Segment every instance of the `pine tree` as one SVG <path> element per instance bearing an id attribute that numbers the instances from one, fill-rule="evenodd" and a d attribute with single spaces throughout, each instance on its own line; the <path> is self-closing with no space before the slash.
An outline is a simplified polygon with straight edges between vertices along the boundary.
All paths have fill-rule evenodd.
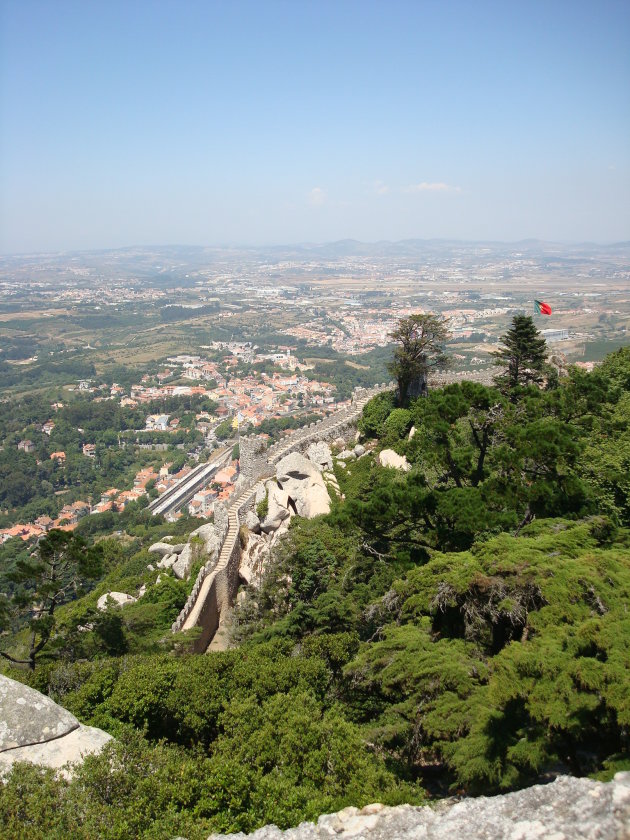
<path id="1" fill-rule="evenodd" d="M 544 377 L 544 367 L 547 353 L 545 340 L 540 334 L 533 321 L 532 316 L 520 315 L 515 315 L 512 321 L 512 326 L 501 339 L 503 348 L 496 352 L 494 364 L 503 368 L 503 372 L 494 377 L 496 384 L 504 390 L 508 391 L 520 386 L 526 386 L 533 383 L 540 383 Z"/>
<path id="2" fill-rule="evenodd" d="M 0 657 L 14 663 L 27 665 L 34 671 L 37 656 L 52 638 L 55 630 L 57 608 L 70 599 L 84 594 L 84 582 L 88 579 L 95 579 L 102 574 L 103 546 L 90 546 L 80 537 L 66 531 L 53 529 L 39 542 L 35 551 L 26 559 L 18 559 L 8 578 L 15 586 L 10 596 L 0 592 L 0 632 L 27 621 L 29 629 L 28 658 L 15 657 L 0 648 Z"/>

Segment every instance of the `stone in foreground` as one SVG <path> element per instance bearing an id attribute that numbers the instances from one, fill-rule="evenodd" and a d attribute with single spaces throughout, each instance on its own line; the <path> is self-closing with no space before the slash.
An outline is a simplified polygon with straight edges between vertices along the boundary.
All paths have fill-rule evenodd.
<path id="1" fill-rule="evenodd" d="M 469 840 L 628 840 L 630 836 L 630 772 L 618 773 L 611 783 L 596 782 L 585 778 L 561 777 L 547 785 L 538 785 L 503 796 L 470 798 L 461 801 L 421 807 L 409 806 L 385 807 L 379 804 L 369 805 L 360 810 L 351 806 L 337 813 L 320 817 L 317 824 L 303 823 L 295 828 L 282 831 L 275 826 L 265 826 L 252 834 L 212 835 L 213 840 L 242 840 L 247 836 L 252 840 L 323 840 L 327 838 L 355 838 L 359 840 L 453 840 L 460 837 Z"/>
<path id="2" fill-rule="evenodd" d="M 59 769 L 69 762 L 74 764 L 82 761 L 85 755 L 99 752 L 112 736 L 97 728 L 82 725 L 72 714 L 55 703 L 48 697 L 33 689 L 0 674 L 0 775 L 8 771 L 14 762 L 26 761 L 55 769 Z"/>
<path id="3" fill-rule="evenodd" d="M 392 468 L 406 472 L 412 469 L 405 456 L 401 456 L 391 449 L 384 449 L 378 455 L 381 466 Z"/>

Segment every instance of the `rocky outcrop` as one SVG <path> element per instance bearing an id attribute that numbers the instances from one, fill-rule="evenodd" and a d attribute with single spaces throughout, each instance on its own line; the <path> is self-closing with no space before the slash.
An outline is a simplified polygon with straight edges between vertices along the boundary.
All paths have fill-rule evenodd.
<path id="1" fill-rule="evenodd" d="M 287 493 L 287 509 L 305 518 L 310 518 L 330 512 L 330 498 L 320 471 L 307 459 L 298 453 L 294 452 L 286 456 L 278 462 L 276 469 L 277 482 L 280 490 Z"/>
<path id="2" fill-rule="evenodd" d="M 185 544 L 178 544 L 172 545 L 165 542 L 158 542 L 151 545 L 148 549 L 149 553 L 157 553 L 163 556 L 174 554 L 179 554 L 183 549 Z"/>
<path id="3" fill-rule="evenodd" d="M 0 674 L 0 775 L 7 772 L 15 762 L 26 761 L 58 769 L 69 763 L 80 763 L 85 755 L 99 752 L 111 738 L 109 734 L 97 728 L 82 725 L 72 714 L 55 703 L 48 697 L 33 689 Z"/>
<path id="4" fill-rule="evenodd" d="M 178 558 L 178 554 L 171 554 L 163 556 L 161 560 L 157 562 L 157 568 L 162 569 L 167 569 L 171 568 Z"/>
<path id="5" fill-rule="evenodd" d="M 555 350 L 548 359 L 548 364 L 555 369 L 559 378 L 562 378 L 568 376 L 568 372 L 569 364 L 566 355 L 558 350 Z"/>
<path id="6" fill-rule="evenodd" d="M 401 456 L 391 449 L 384 449 L 379 454 L 379 463 L 384 467 L 394 468 L 406 472 L 412 468 L 407 461 L 406 456 Z"/>
<path id="7" fill-rule="evenodd" d="M 455 803 L 451 801 L 431 806 L 417 807 L 406 805 L 388 808 L 376 803 L 360 809 L 349 807 L 337 813 L 320 817 L 317 824 L 303 823 L 295 828 L 282 831 L 275 826 L 266 826 L 247 836 L 252 840 L 324 840 L 332 837 L 362 840 L 452 840 L 459 837 L 468 840 L 628 840 L 630 836 L 630 772 L 617 774 L 611 783 L 596 782 L 585 778 L 561 777 L 547 785 L 538 785 L 504 796 L 469 798 Z M 239 833 L 230 835 L 212 835 L 213 840 L 244 840 L 245 834 Z"/>
<path id="8" fill-rule="evenodd" d="M 101 611 L 105 611 L 112 605 L 121 607 L 130 603 L 134 603 L 137 599 L 129 594 L 120 592 L 112 591 L 99 597 L 97 603 L 97 609 Z"/>
<path id="9" fill-rule="evenodd" d="M 323 449 L 312 449 L 311 454 L 321 463 L 316 463 L 297 452 L 291 453 L 279 461 L 276 470 L 276 478 L 268 480 L 264 486 L 264 493 L 256 493 L 255 498 L 261 500 L 266 497 L 269 511 L 263 521 L 251 510 L 245 514 L 243 524 L 247 526 L 246 543 L 242 548 L 238 576 L 248 584 L 255 586 L 259 585 L 265 564 L 276 541 L 287 529 L 290 520 L 294 515 L 310 518 L 330 511 L 329 485 L 333 493 L 341 495 L 335 474 L 330 471 L 322 471 L 322 465 L 333 458 L 327 445 L 325 453 Z"/>
<path id="10" fill-rule="evenodd" d="M 259 518 L 256 513 L 252 509 L 246 513 L 244 523 L 250 532 L 256 534 L 260 533 L 261 527 L 261 523 Z"/>
<path id="11" fill-rule="evenodd" d="M 327 486 L 332 489 L 336 496 L 341 497 L 340 488 L 336 477 L 334 473 L 329 471 L 321 473 L 325 481 Z"/>
<path id="12" fill-rule="evenodd" d="M 181 580 L 189 579 L 193 563 L 193 552 L 191 543 L 187 543 L 172 566 L 172 570 L 175 576 L 176 577 Z"/>
<path id="13" fill-rule="evenodd" d="M 247 536 L 247 540 L 246 545 L 242 548 L 239 569 L 239 575 L 243 581 L 249 585 L 259 586 L 265 563 L 269 556 L 270 542 L 265 535 L 256 534 L 251 532 Z"/>
<path id="14" fill-rule="evenodd" d="M 307 458 L 321 471 L 328 470 L 332 470 L 332 455 L 330 447 L 323 441 L 310 443 L 306 451 Z"/>
<path id="15" fill-rule="evenodd" d="M 216 560 L 222 545 L 222 541 L 214 524 L 208 523 L 201 526 L 191 533 L 188 543 L 172 544 L 163 541 L 152 544 L 147 551 L 151 553 L 162 555 L 161 559 L 154 564 L 150 564 L 146 567 L 152 571 L 156 567 L 163 570 L 171 569 L 177 579 L 186 580 L 190 577 L 195 555 L 193 551 L 193 539 L 200 540 L 203 545 L 203 552 L 209 561 Z"/>
<path id="16" fill-rule="evenodd" d="M 203 541 L 205 553 L 212 559 L 218 557 L 222 543 L 222 539 L 219 534 L 217 527 L 211 523 L 207 523 L 198 528 L 190 534 L 190 539 L 197 538 Z"/>

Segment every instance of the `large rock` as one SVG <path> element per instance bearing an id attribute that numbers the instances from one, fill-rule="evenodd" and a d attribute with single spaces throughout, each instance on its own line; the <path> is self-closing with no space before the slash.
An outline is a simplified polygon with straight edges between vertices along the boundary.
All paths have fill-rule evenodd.
<path id="1" fill-rule="evenodd" d="M 290 511 L 288 509 L 279 507 L 272 517 L 268 515 L 261 524 L 260 527 L 262 532 L 268 534 L 278 530 L 284 521 L 289 519 L 291 515 Z"/>
<path id="2" fill-rule="evenodd" d="M 412 468 L 407 461 L 406 456 L 401 456 L 391 449 L 384 449 L 379 454 L 379 461 L 382 466 L 393 468 L 406 472 Z"/>
<path id="3" fill-rule="evenodd" d="M 357 457 L 356 456 L 353 450 L 345 449 L 339 453 L 338 458 L 344 461 L 353 460 Z"/>
<path id="4" fill-rule="evenodd" d="M 295 828 L 282 831 L 275 826 L 266 826 L 247 836 L 251 840 L 328 840 L 332 837 L 362 840 L 451 840 L 462 837 L 468 840 L 627 840 L 630 836 L 630 772 L 617 773 L 612 783 L 601 783 L 584 778 L 560 777 L 550 784 L 535 786 L 502 796 L 470 798 L 457 802 L 438 803 L 437 807 L 404 805 L 395 807 L 386 807 L 377 803 L 360 809 L 348 807 L 337 813 L 320 817 L 317 823 L 303 823 Z M 239 833 L 228 835 L 212 835 L 213 840 L 243 840 L 247 835 Z"/>
<path id="5" fill-rule="evenodd" d="M 113 591 L 100 596 L 97 602 L 97 608 L 101 611 L 105 611 L 112 603 L 116 606 L 123 606 L 127 604 L 136 602 L 136 598 L 126 593 Z"/>
<path id="6" fill-rule="evenodd" d="M 261 524 L 259 518 L 256 513 L 252 509 L 246 513 L 244 523 L 247 527 L 252 533 L 259 533 Z"/>
<path id="7" fill-rule="evenodd" d="M 288 492 L 273 481 L 268 483 L 268 509 L 267 516 L 265 521 L 272 521 L 276 519 L 280 511 L 289 511 Z"/>
<path id="8" fill-rule="evenodd" d="M 187 543 L 184 547 L 181 553 L 172 566 L 172 571 L 177 578 L 181 580 L 187 580 L 190 576 L 193 563 L 193 555 L 191 543 Z"/>
<path id="9" fill-rule="evenodd" d="M 282 485 L 291 479 L 302 480 L 311 477 L 319 476 L 319 472 L 310 461 L 298 452 L 292 452 L 281 459 L 276 466 L 276 474 L 278 482 Z"/>
<path id="10" fill-rule="evenodd" d="M 107 733 L 94 727 L 84 726 L 69 712 L 56 704 L 50 698 L 31 688 L 0 674 L 0 774 L 6 773 L 14 762 L 27 761 L 53 768 L 61 768 L 67 763 L 81 762 L 85 755 L 98 752 L 112 737 Z"/>
<path id="11" fill-rule="evenodd" d="M 259 586 L 262 576 L 264 565 L 269 556 L 270 548 L 270 544 L 264 536 L 251 533 L 248 536 L 247 544 L 242 551 L 239 569 L 239 575 L 248 585 Z"/>
<path id="12" fill-rule="evenodd" d="M 291 453 L 277 463 L 277 481 L 281 489 L 287 496 L 286 509 L 305 518 L 310 518 L 330 512 L 330 498 L 323 477 L 317 468 L 307 459 L 299 453 Z"/>
<path id="13" fill-rule="evenodd" d="M 172 567 L 177 560 L 178 556 L 177 554 L 165 555 L 161 560 L 157 562 L 157 568 L 163 569 L 167 569 Z"/>
<path id="14" fill-rule="evenodd" d="M 178 554 L 183 550 L 185 544 L 177 544 L 173 545 L 163 542 L 158 542 L 151 545 L 147 550 L 151 553 L 158 553 L 164 556 L 175 553 Z"/>
<path id="15" fill-rule="evenodd" d="M 332 455 L 331 450 L 327 443 L 322 441 L 318 442 L 314 442 L 309 445 L 306 452 L 308 459 L 321 471 L 332 469 Z"/>
<path id="16" fill-rule="evenodd" d="M 190 533 L 190 538 L 194 537 L 198 537 L 204 542 L 209 539 L 214 535 L 216 535 L 216 529 L 214 523 L 207 523 L 202 525 Z"/>
<path id="17" fill-rule="evenodd" d="M 197 537 L 203 541 L 206 554 L 215 559 L 217 558 L 221 548 L 221 544 L 216 527 L 213 523 L 207 523 L 198 528 L 190 534 L 190 538 Z"/>

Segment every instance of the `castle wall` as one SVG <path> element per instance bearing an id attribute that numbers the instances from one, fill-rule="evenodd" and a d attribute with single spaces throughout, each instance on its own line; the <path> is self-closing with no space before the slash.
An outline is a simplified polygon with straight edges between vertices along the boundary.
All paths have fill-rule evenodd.
<path id="1" fill-rule="evenodd" d="M 356 388 L 350 405 L 319 421 L 297 430 L 288 437 L 266 448 L 265 440 L 255 435 L 242 437 L 240 443 L 240 461 L 241 475 L 235 498 L 228 508 L 220 502 L 215 506 L 214 521 L 222 543 L 218 560 L 208 562 L 200 571 L 186 604 L 172 627 L 173 633 L 200 625 L 202 633 L 194 648 L 198 652 L 205 650 L 219 627 L 221 612 L 231 606 L 237 591 L 241 550 L 238 532 L 248 510 L 254 508 L 255 488 L 259 480 L 273 475 L 277 462 L 286 455 L 296 451 L 303 452 L 312 442 L 333 440 L 348 433 L 356 424 L 366 403 L 375 395 L 394 386 L 389 382 L 370 389 Z M 444 374 L 432 376 L 429 384 L 434 388 L 466 379 L 490 382 L 492 372 L 480 371 L 475 374 Z"/>

